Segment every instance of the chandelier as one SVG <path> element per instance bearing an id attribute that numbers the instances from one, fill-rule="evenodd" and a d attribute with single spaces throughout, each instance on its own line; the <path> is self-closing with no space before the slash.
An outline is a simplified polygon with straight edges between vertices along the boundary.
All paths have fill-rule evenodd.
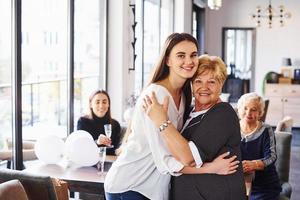
<path id="1" fill-rule="evenodd" d="M 213 10 L 219 10 L 221 8 L 222 4 L 222 0 L 208 0 L 208 7 Z"/>
<path id="2" fill-rule="evenodd" d="M 275 10 L 271 3 L 271 0 L 269 0 L 269 4 L 267 8 L 263 9 L 259 6 L 257 6 L 256 10 L 256 14 L 251 14 L 251 17 L 256 20 L 256 24 L 258 28 L 259 27 L 261 26 L 261 22 L 263 19 L 263 18 L 267 19 L 268 27 L 271 28 L 272 28 L 274 18 L 278 18 L 281 27 L 284 26 L 284 19 L 290 18 L 291 17 L 291 13 L 290 12 L 286 12 L 284 6 L 282 5 L 281 4 L 278 8 L 278 10 Z"/>

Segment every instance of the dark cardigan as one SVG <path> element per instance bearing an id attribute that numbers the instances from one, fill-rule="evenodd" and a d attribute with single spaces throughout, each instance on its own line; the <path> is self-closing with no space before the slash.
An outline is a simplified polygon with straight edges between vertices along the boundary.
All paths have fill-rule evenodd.
<path id="1" fill-rule="evenodd" d="M 240 145 L 241 136 L 240 135 L 239 121 L 235 112 L 228 103 L 218 103 L 204 114 L 194 118 L 183 132 L 183 136 L 189 141 L 193 141 L 196 146 L 197 147 L 203 162 L 210 162 L 219 155 L 227 151 L 230 151 L 231 155 L 236 155 L 238 160 L 241 160 Z M 241 164 L 240 163 L 236 173 L 229 175 L 205 174 L 184 174 L 180 176 L 172 177 L 172 185 L 171 190 L 172 200 L 180 200 L 184 199 L 195 200 L 241 200 L 246 199 L 246 194 L 243 174 Z"/>

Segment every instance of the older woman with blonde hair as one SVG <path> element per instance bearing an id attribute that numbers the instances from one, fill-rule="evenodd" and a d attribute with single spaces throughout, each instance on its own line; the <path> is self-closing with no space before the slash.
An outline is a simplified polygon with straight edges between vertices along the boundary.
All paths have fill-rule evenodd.
<path id="1" fill-rule="evenodd" d="M 219 155 L 227 151 L 236 156 L 240 161 L 240 136 L 239 121 L 237 116 L 231 105 L 225 102 L 221 102 L 220 97 L 222 87 L 227 77 L 227 73 L 225 64 L 219 57 L 206 55 L 199 56 L 199 66 L 192 80 L 192 88 L 195 101 L 195 106 L 191 111 L 188 119 L 183 127 L 182 134 L 178 132 L 174 126 L 168 123 L 168 116 L 166 112 L 168 105 L 168 99 L 165 99 L 163 105 L 159 104 L 154 93 L 145 102 L 144 108 L 146 113 L 161 131 L 160 132 L 170 151 L 175 158 L 182 160 L 186 156 L 184 150 L 190 148 L 194 158 L 197 167 L 199 167 L 205 162 L 210 162 Z M 196 200 L 209 200 L 220 199 L 241 200 L 246 198 L 243 175 L 241 164 L 240 163 L 235 173 L 227 175 L 207 174 L 196 174 L 192 175 L 184 174 L 180 176 L 172 177 L 172 184 L 171 188 L 172 200 L 179 200 L 183 199 Z"/>
<path id="2" fill-rule="evenodd" d="M 238 101 L 238 111 L 240 119 L 241 134 L 242 138 L 241 143 L 242 160 L 243 170 L 245 174 L 250 174 L 255 172 L 255 177 L 252 184 L 250 199 L 253 200 L 275 200 L 279 198 L 281 187 L 275 165 L 276 157 L 275 136 L 271 126 L 265 123 L 260 120 L 263 115 L 264 109 L 264 99 L 255 93 L 246 93 Z"/>

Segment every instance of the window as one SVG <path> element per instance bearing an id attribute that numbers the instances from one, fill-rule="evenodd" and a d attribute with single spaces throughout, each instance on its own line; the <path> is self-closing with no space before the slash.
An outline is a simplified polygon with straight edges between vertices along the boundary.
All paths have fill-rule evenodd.
<path id="1" fill-rule="evenodd" d="M 204 31 L 205 15 L 205 8 L 199 7 L 199 6 L 195 4 L 193 5 L 192 24 L 192 32 L 193 36 L 197 39 L 199 48 L 199 53 L 200 55 L 205 53 L 205 43 L 204 45 L 205 38 L 204 34 L 205 30 Z"/>
<path id="2" fill-rule="evenodd" d="M 158 59 L 161 48 L 167 36 L 173 32 L 174 10 L 174 0 L 142 0 L 136 1 L 137 9 L 137 22 L 144 25 L 136 27 L 142 31 L 137 30 L 137 50 L 138 54 L 137 57 L 136 66 L 142 66 L 141 69 L 136 69 L 136 77 L 135 81 L 136 87 L 136 93 L 138 93 L 149 80 L 149 76 L 154 69 L 155 64 Z M 139 17 L 138 13 L 144 13 Z M 142 59 L 138 58 L 142 56 Z M 140 41 L 142 37 L 142 42 Z"/>
<path id="3" fill-rule="evenodd" d="M 159 53 L 160 39 L 159 31 L 160 27 L 159 12 L 159 1 L 157 0 L 155 1 L 145 0 L 144 5 L 144 25 L 143 29 L 144 43 L 143 70 L 144 81 L 143 85 L 144 85 L 148 82 L 149 74 L 150 74 L 152 69 L 154 68 L 155 62 L 158 58 Z"/>
<path id="4" fill-rule="evenodd" d="M 22 110 L 23 140 L 31 139 L 35 139 L 39 137 L 43 134 L 56 134 L 61 137 L 66 137 L 67 133 L 67 125 L 66 121 L 67 115 L 67 62 L 67 0 L 58 1 L 48 0 L 37 1 L 35 0 L 24 0 L 22 3 L 22 32 L 26 34 L 30 42 L 25 45 L 22 41 Z M 55 44 L 55 38 L 57 34 L 57 44 Z"/>
<path id="5" fill-rule="evenodd" d="M 105 57 L 106 43 L 106 26 L 106 1 L 90 0 L 77 0 L 74 4 L 74 14 L 68 3 L 72 5 L 73 1 L 63 0 L 23 0 L 21 10 L 11 5 L 13 1 L 0 0 L 0 24 L 1 28 L 0 37 L 0 104 L 1 108 L 0 115 L 0 149 L 3 148 L 3 137 L 11 137 L 14 133 L 17 140 L 21 131 L 23 140 L 35 140 L 46 134 L 55 134 L 60 137 L 66 137 L 73 124 L 73 121 L 77 121 L 78 116 L 82 114 L 84 101 L 87 101 L 91 91 L 97 88 L 101 88 L 105 89 L 106 63 Z M 13 55 L 11 53 L 12 43 L 11 45 L 12 37 L 11 28 L 15 21 L 11 21 L 12 11 L 17 10 L 17 20 L 22 15 L 22 23 L 18 23 L 16 30 L 18 36 L 22 34 L 22 43 L 19 39 L 16 46 L 21 47 L 22 56 L 16 59 L 22 63 L 22 68 L 16 68 L 17 74 L 21 71 L 22 80 L 17 80 L 21 87 L 22 99 L 16 95 L 18 100 L 22 105 L 18 112 L 22 112 L 22 123 L 17 119 L 12 119 L 12 97 L 11 86 L 12 82 L 11 77 Z M 67 111 L 71 108 L 67 98 L 69 94 L 74 101 L 75 115 L 70 121 L 67 115 Z M 74 69 L 74 97 L 68 88 L 68 74 L 71 74 Z M 69 21 L 74 22 L 74 32 L 68 32 L 68 19 L 73 19 L 73 13 L 75 19 Z M 68 57 L 68 52 L 74 52 L 74 61 L 70 61 Z M 21 169 L 22 159 L 17 157 L 17 168 Z M 67 42 L 75 36 L 74 46 Z M 16 134 L 12 129 L 12 124 L 16 124 Z M 19 151 L 21 147 L 12 147 Z M 74 63 L 73 69 L 69 67 Z"/>
<path id="6" fill-rule="evenodd" d="M 231 94 L 229 98 L 229 102 L 236 102 L 241 95 L 250 91 L 253 91 L 255 78 L 253 73 L 255 69 L 254 70 L 255 50 L 253 44 L 255 44 L 255 28 L 222 28 L 222 56 L 224 61 L 227 65 L 227 70 L 229 75 L 227 80 L 224 86 L 223 91 Z"/>
<path id="7" fill-rule="evenodd" d="M 96 89 L 105 89 L 105 72 L 104 68 L 105 64 L 105 52 L 103 48 L 104 42 L 105 29 L 100 27 L 104 27 L 104 21 L 101 17 L 104 13 L 105 8 L 101 0 L 76 0 L 75 3 L 75 44 L 74 49 L 75 57 L 74 55 L 75 63 L 74 74 L 75 78 L 74 83 L 74 122 L 75 128 L 78 119 L 82 114 L 87 112 L 89 95 Z"/>
<path id="8" fill-rule="evenodd" d="M 160 17 L 161 21 L 160 22 L 160 48 L 161 50 L 161 46 L 165 43 L 164 42 L 169 35 L 169 34 L 173 32 L 174 28 L 172 27 L 174 26 L 173 21 L 173 15 L 174 11 L 173 4 L 173 0 L 162 0 L 161 2 L 161 6 L 160 13 L 161 11 Z"/>
<path id="9" fill-rule="evenodd" d="M 255 30 L 251 28 L 223 28 L 223 56 L 225 63 L 229 66 L 235 66 L 228 69 L 230 74 L 231 72 L 235 76 L 242 79 L 251 79 L 253 70 L 254 56 L 254 49 L 253 45 L 255 40 L 254 36 L 255 34 Z M 234 69 L 234 71 L 230 71 Z"/>
<path id="10" fill-rule="evenodd" d="M 0 0 L 0 25 L 1 29 L 0 34 L 0 109 L 0 152 L 4 147 L 5 141 L 4 143 L 5 138 L 12 137 L 12 108 L 11 101 L 12 103 L 11 90 L 11 24 L 12 26 L 11 17 L 11 1 L 4 0 Z M 0 161 L 1 163 L 1 158 Z"/>

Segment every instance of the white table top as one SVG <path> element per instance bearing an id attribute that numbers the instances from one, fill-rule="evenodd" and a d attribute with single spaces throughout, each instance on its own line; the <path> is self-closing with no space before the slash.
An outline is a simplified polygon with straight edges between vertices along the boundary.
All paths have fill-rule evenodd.
<path id="1" fill-rule="evenodd" d="M 103 176 L 98 174 L 97 175 L 98 171 L 95 167 L 78 167 L 70 165 L 71 164 L 66 161 L 62 161 L 57 164 L 45 164 L 41 162 L 37 163 L 36 164 L 25 169 L 24 172 L 25 172 L 37 175 L 42 175 L 49 176 L 54 178 L 58 178 L 63 180 L 78 181 L 93 182 L 104 183 L 105 175 L 112 162 L 116 159 L 116 156 L 107 156 L 106 163 L 106 173 L 105 171 Z"/>

